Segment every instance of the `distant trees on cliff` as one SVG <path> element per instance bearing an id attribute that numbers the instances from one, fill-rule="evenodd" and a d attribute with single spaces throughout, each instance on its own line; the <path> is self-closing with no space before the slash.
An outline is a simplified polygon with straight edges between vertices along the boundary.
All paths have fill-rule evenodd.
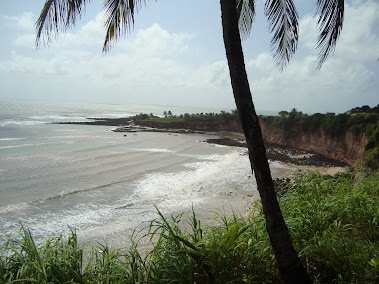
<path id="1" fill-rule="evenodd" d="M 163 117 L 166 118 L 176 118 L 183 119 L 186 121 L 220 121 L 226 123 L 227 123 L 232 120 L 240 121 L 239 120 L 238 111 L 236 110 L 231 110 L 231 112 L 221 111 L 218 113 L 211 112 L 209 113 L 194 113 L 192 114 L 186 113 L 178 115 L 174 115 L 170 110 L 168 111 L 164 111 L 163 113 Z"/>
<path id="2" fill-rule="evenodd" d="M 346 131 L 359 132 L 364 132 L 369 135 L 373 133 L 379 120 L 379 105 L 371 109 L 368 105 L 361 108 L 355 108 L 347 112 L 336 115 L 329 113 L 325 114 L 317 113 L 311 115 L 305 114 L 292 108 L 291 112 L 283 111 L 279 112 L 279 116 L 263 116 L 262 119 L 271 131 L 280 131 L 287 138 L 295 137 L 301 132 L 311 133 L 316 131 L 321 128 L 325 131 L 325 133 L 333 138 L 339 138 L 345 135 Z"/>
<path id="3" fill-rule="evenodd" d="M 314 133 L 322 130 L 325 134 L 334 139 L 343 139 L 348 131 L 355 133 L 364 133 L 368 138 L 368 142 L 365 147 L 364 157 L 368 165 L 372 168 L 379 168 L 379 105 L 373 108 L 366 106 L 355 108 L 347 112 L 336 115 L 332 114 L 326 114 L 316 113 L 311 115 L 305 114 L 294 109 L 290 112 L 282 111 L 279 116 L 266 116 L 261 118 L 269 130 L 275 132 L 279 132 L 287 139 L 295 138 L 302 133 Z"/>

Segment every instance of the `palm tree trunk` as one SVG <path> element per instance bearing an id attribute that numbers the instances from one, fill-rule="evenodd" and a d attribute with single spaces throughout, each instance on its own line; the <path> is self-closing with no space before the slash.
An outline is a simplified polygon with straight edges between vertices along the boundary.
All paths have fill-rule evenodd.
<path id="1" fill-rule="evenodd" d="M 286 283 L 310 283 L 312 282 L 300 260 L 297 253 L 292 244 L 289 233 L 277 201 L 262 135 L 258 118 L 253 103 L 246 72 L 240 36 L 238 26 L 238 22 L 236 10 L 236 0 L 220 0 L 222 17 L 223 35 L 233 91 L 235 100 L 248 148 L 251 167 L 256 179 L 258 190 L 260 194 L 263 210 L 266 220 L 266 226 L 281 276 Z"/>

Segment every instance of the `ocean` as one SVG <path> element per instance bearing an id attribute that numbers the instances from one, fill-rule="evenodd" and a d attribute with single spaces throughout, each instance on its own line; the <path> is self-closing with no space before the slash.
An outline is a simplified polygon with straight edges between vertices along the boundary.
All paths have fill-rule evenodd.
<path id="1" fill-rule="evenodd" d="M 4 243 L 10 235 L 16 236 L 21 224 L 28 227 L 37 241 L 69 232 L 69 227 L 76 230 L 80 243 L 107 243 L 111 246 L 125 246 L 132 232 L 142 224 L 157 217 L 154 205 L 167 214 L 189 211 L 193 207 L 204 216 L 211 216 L 216 210 L 239 211 L 244 214 L 251 201 L 258 198 L 255 181 L 252 175 L 245 149 L 234 147 L 212 145 L 204 142 L 211 135 L 193 134 L 151 133 L 144 132 L 123 134 L 111 131 L 112 127 L 52 123 L 66 121 L 84 121 L 89 117 L 106 117 L 111 118 L 131 116 L 142 112 L 160 115 L 165 111 L 171 110 L 173 114 L 217 111 L 219 110 L 155 106 L 33 102 L 21 101 L 0 101 L 0 244 Z M 273 177 L 283 177 L 294 171 L 293 167 L 277 162 L 270 162 Z"/>

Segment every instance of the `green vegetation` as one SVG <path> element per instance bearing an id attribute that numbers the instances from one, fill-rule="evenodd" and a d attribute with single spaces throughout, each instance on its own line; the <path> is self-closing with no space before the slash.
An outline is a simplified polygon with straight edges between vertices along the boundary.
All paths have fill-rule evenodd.
<path id="1" fill-rule="evenodd" d="M 365 146 L 365 148 L 364 157 L 369 167 L 373 168 L 374 169 L 379 169 L 379 124 L 378 124 L 375 129 L 369 137 L 368 142 Z"/>
<path id="2" fill-rule="evenodd" d="M 48 240 L 45 244 L 36 245 L 27 229 L 21 226 L 21 240 L 11 239 L 0 251 L 0 267 L 1 283 L 8 283 L 14 281 L 22 283 L 200 283 L 279 283 L 279 274 L 265 227 L 265 223 L 260 202 L 255 202 L 252 206 L 249 218 L 234 215 L 227 217 L 222 213 L 217 214 L 217 224 L 203 227 L 194 212 L 167 217 L 158 210 L 158 218 L 148 225 L 149 235 L 154 241 L 154 248 L 144 257 L 139 253 L 137 242 L 134 242 L 128 252 L 112 251 L 106 246 L 94 249 L 87 248 L 78 248 L 76 236 L 74 232 L 66 239 L 61 237 Z M 315 283 L 377 283 L 379 270 L 379 173 L 365 170 L 355 173 L 349 170 L 332 178 L 323 176 L 316 172 L 298 175 L 295 182 L 289 185 L 285 194 L 279 199 L 292 239 L 301 259 Z M 83 254 L 87 249 L 91 256 L 87 265 L 83 268 Z"/>
<path id="3" fill-rule="evenodd" d="M 150 115 L 144 114 L 139 114 L 128 119 L 133 121 L 139 125 L 157 128 L 187 129 L 205 131 L 209 131 L 216 130 L 219 125 L 222 125 L 228 127 L 232 121 L 236 121 L 239 125 L 238 111 L 234 110 L 230 112 L 221 111 L 220 113 L 203 113 L 191 114 L 187 113 L 178 115 L 173 115 L 171 111 L 163 111 L 163 117 L 158 117 L 151 114 Z"/>
<path id="4" fill-rule="evenodd" d="M 4 246 L 0 248 L 0 283 L 8 283 L 12 282 L 29 283 L 82 283 L 83 277 L 82 273 L 83 253 L 83 249 L 78 248 L 76 235 L 72 230 L 70 235 L 66 240 L 62 236 L 57 238 L 49 239 L 44 245 L 36 245 L 29 230 L 21 225 L 21 240 L 11 239 Z"/>
<path id="5" fill-rule="evenodd" d="M 278 116 L 266 116 L 262 118 L 270 130 L 282 133 L 287 138 L 292 138 L 297 136 L 300 132 L 311 133 L 315 132 L 321 128 L 325 131 L 326 134 L 333 138 L 343 138 L 347 131 L 358 132 L 363 132 L 370 136 L 375 130 L 379 123 L 379 105 L 372 109 L 368 107 L 368 109 L 361 107 L 367 111 L 365 112 L 358 113 L 355 108 L 355 112 L 350 111 L 339 115 L 329 114 L 324 114 L 316 113 L 311 115 L 305 114 L 293 108 L 291 112 L 281 111 Z"/>
<path id="6" fill-rule="evenodd" d="M 161 124 L 167 124 L 176 123 L 180 123 L 185 122 L 185 119 L 176 117 L 165 118 L 155 117 L 153 118 L 151 118 L 150 122 Z M 137 123 L 144 123 L 142 122 L 147 120 L 137 120 Z"/>

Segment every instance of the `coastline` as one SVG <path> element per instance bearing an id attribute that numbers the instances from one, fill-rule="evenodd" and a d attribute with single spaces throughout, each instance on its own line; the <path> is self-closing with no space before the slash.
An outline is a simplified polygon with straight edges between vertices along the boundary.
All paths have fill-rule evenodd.
<path id="1" fill-rule="evenodd" d="M 113 132 L 118 132 L 123 133 L 126 137 L 128 133 L 149 132 L 171 133 L 182 134 L 202 134 L 215 136 L 216 138 L 206 139 L 204 142 L 212 144 L 237 147 L 247 148 L 246 142 L 243 133 L 238 132 L 220 131 L 205 131 L 189 129 L 161 128 L 141 126 L 135 124 L 126 118 L 111 119 L 109 118 L 87 118 L 93 121 L 77 122 L 59 122 L 58 124 L 94 125 L 109 126 L 114 126 Z M 265 142 L 268 160 L 276 161 L 295 166 L 300 170 L 317 170 L 324 174 L 334 175 L 348 165 L 347 163 L 329 158 L 318 154 L 270 143 Z"/>
<path id="2" fill-rule="evenodd" d="M 205 225 L 214 223 L 215 213 L 223 212 L 228 216 L 234 212 L 244 217 L 252 213 L 251 208 L 252 201 L 260 199 L 248 161 L 247 149 L 243 148 L 244 138 L 243 133 L 227 132 L 199 131 L 184 129 L 158 129 L 135 125 L 117 126 L 113 124 L 97 124 L 95 120 L 91 125 L 107 126 L 112 129 L 113 135 L 119 140 L 120 146 L 141 137 L 146 136 L 143 132 L 158 136 L 167 137 L 168 141 L 172 140 L 169 135 L 176 136 L 185 136 L 192 141 L 192 135 L 199 136 L 195 139 L 200 145 L 205 143 L 214 144 L 214 151 L 233 151 L 240 161 L 244 160 L 221 174 L 223 178 L 228 177 L 230 172 L 238 172 L 239 167 L 245 168 L 243 181 L 239 180 L 228 179 L 228 186 L 223 186 L 224 190 L 216 193 L 217 187 L 213 188 L 211 183 L 195 189 L 200 194 L 198 199 L 194 199 L 192 205 L 198 217 Z M 142 207 L 133 208 L 133 203 L 127 201 L 125 206 L 116 208 L 113 210 L 119 212 L 111 222 L 97 225 L 81 233 L 80 237 L 83 242 L 93 244 L 99 241 L 107 242 L 110 246 L 115 248 L 129 244 L 129 240 L 135 228 L 130 222 L 128 226 L 124 226 L 133 214 L 140 214 L 144 220 L 152 220 L 156 215 L 152 205 L 157 204 L 164 214 L 179 214 L 190 211 L 192 199 L 183 200 L 183 205 L 179 202 L 173 211 L 160 202 L 165 200 L 159 197 L 151 200 Z M 318 157 L 308 153 L 285 149 L 274 148 L 273 153 L 283 151 L 282 155 L 269 156 L 275 186 L 282 181 L 292 180 L 299 170 L 305 171 L 309 169 L 313 170 L 338 172 L 342 169 L 329 164 L 316 163 Z M 231 149 L 222 149 L 219 145 L 226 141 L 232 141 L 234 145 L 223 144 Z M 79 127 L 78 132 L 86 131 L 87 127 Z M 61 123 L 68 124 L 88 125 L 88 123 Z M 148 242 L 141 242 L 141 245 L 149 246 Z M 216 184 L 220 177 L 215 177 Z M 270 145 L 268 152 L 274 147 Z M 293 163 L 288 162 L 291 157 Z M 206 189 L 211 188 L 208 194 Z M 230 146 L 237 147 L 232 150 Z M 313 161 L 313 164 L 305 161 Z M 188 136 L 183 134 L 191 134 Z"/>
<path id="3" fill-rule="evenodd" d="M 278 177 L 272 171 L 274 185 L 278 194 L 281 194 L 281 185 L 292 182 L 299 173 L 310 171 L 317 171 L 324 175 L 328 175 L 332 176 L 344 170 L 348 164 L 340 161 L 333 160 L 315 153 L 311 153 L 300 150 L 269 143 L 265 143 L 267 151 L 267 156 L 270 162 L 276 163 L 286 168 L 285 173 Z M 115 126 L 112 131 L 123 135 L 127 139 L 129 135 L 134 135 L 140 132 L 165 133 L 170 135 L 183 134 L 200 134 L 208 137 L 202 142 L 210 144 L 240 148 L 242 155 L 248 155 L 246 142 L 243 133 L 226 131 L 202 131 L 190 129 L 156 128 L 137 125 L 132 122 L 125 123 L 125 119 L 98 119 L 90 118 L 95 121 L 89 122 L 70 123 L 68 124 Z M 222 209 L 226 215 L 230 214 L 234 212 L 243 215 L 249 214 L 251 203 L 255 200 L 259 200 L 259 194 L 257 190 L 247 192 L 231 188 L 229 193 L 215 199 L 212 204 L 208 204 L 204 207 L 195 208 L 200 219 L 209 224 L 214 220 L 215 212 Z M 253 178 L 252 174 L 249 178 Z M 175 212 L 179 214 L 183 212 Z"/>

